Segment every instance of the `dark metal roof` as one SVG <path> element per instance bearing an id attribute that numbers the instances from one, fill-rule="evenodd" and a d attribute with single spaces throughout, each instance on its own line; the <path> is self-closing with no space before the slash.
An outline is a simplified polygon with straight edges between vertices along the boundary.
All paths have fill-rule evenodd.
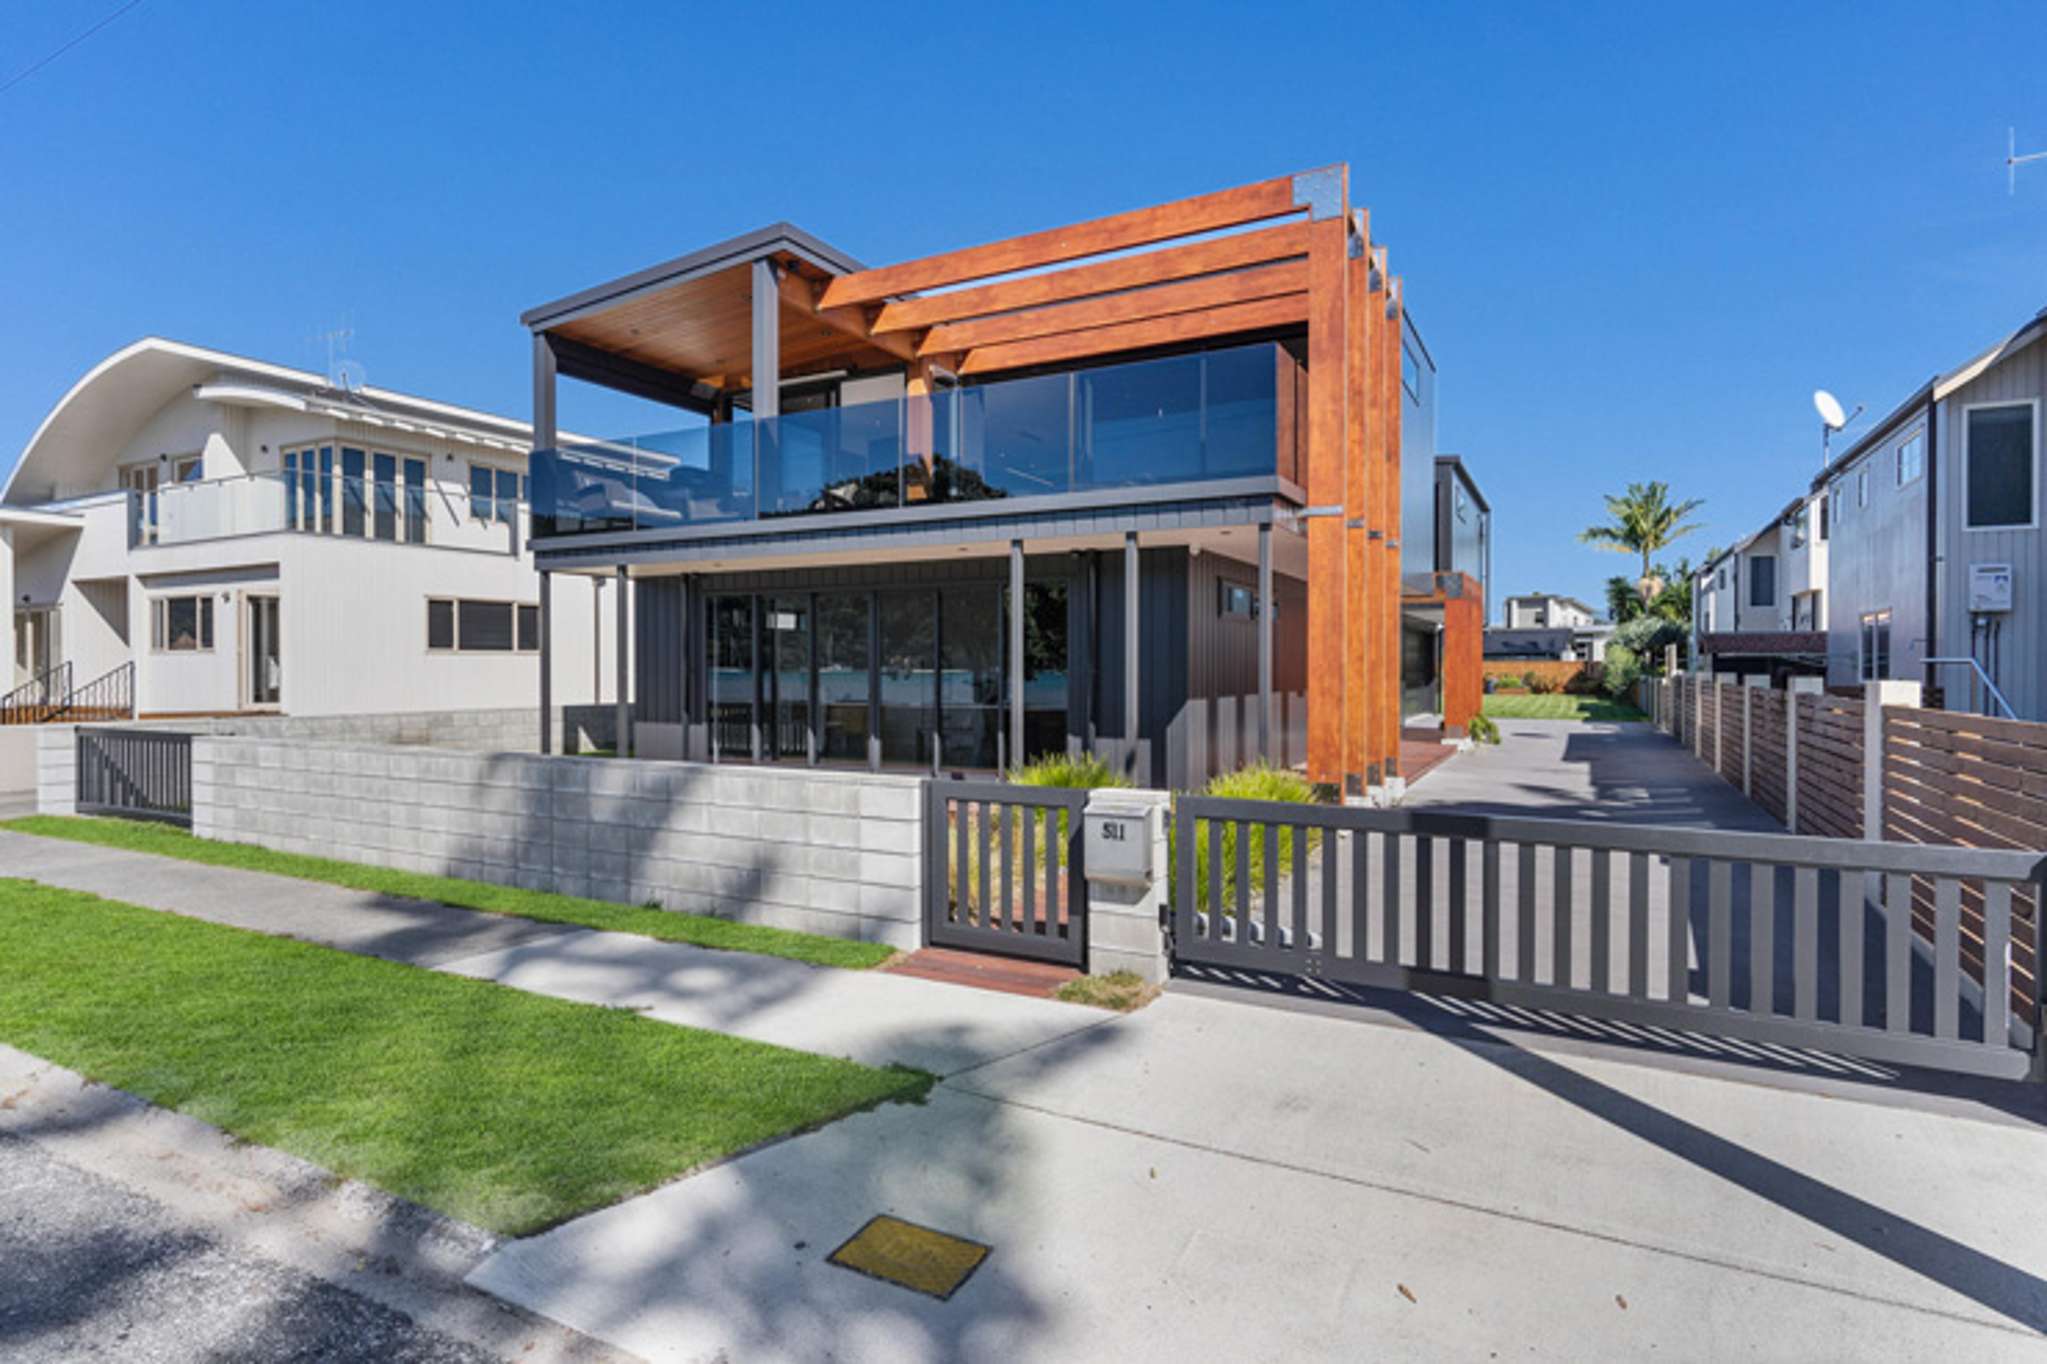
<path id="1" fill-rule="evenodd" d="M 531 330 L 543 330 L 616 304 L 641 293 L 660 289 L 786 252 L 833 275 L 853 274 L 865 268 L 860 262 L 792 224 L 779 222 L 532 308 L 521 315 L 520 322 Z"/>

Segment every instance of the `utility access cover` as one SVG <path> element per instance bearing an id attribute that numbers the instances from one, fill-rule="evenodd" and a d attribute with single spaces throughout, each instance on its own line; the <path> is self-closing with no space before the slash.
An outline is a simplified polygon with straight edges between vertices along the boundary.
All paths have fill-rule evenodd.
<path id="1" fill-rule="evenodd" d="M 886 1215 L 877 1215 L 827 1258 L 829 1262 L 945 1301 L 968 1279 L 990 1253 L 990 1247 Z"/>

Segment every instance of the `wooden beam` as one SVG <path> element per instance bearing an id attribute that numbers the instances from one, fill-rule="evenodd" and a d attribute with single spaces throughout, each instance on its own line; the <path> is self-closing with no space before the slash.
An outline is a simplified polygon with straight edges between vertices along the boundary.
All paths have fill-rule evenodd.
<path id="1" fill-rule="evenodd" d="M 966 375 L 1051 363 L 1211 337 L 1299 324 L 1308 318 L 1308 295 L 1296 294 L 1207 310 L 1106 326 L 1054 336 L 980 347 L 967 352 L 957 372 Z"/>
<path id="2" fill-rule="evenodd" d="M 1252 184 L 881 268 L 840 276 L 829 283 L 819 303 L 828 309 L 877 302 L 885 298 L 1063 262 L 1288 215 L 1306 207 L 1296 202 L 1295 176 L 1287 175 Z"/>
<path id="3" fill-rule="evenodd" d="M 867 328 L 862 310 L 849 308 L 825 310 L 817 306 L 820 287 L 790 269 L 782 274 L 779 287 L 784 305 L 815 318 L 834 330 L 867 343 L 906 362 L 916 359 L 916 346 L 912 339 L 901 336 L 876 337 Z"/>
<path id="4" fill-rule="evenodd" d="M 896 332 L 1193 277 L 1306 255 L 1308 223 L 1292 222 L 1222 238 L 929 296 L 882 303 L 871 325 L 875 333 Z"/>
<path id="5" fill-rule="evenodd" d="M 1347 339 L 1345 278 L 1347 221 L 1341 216 L 1312 224 L 1310 240 L 1308 314 L 1309 386 L 1307 409 L 1308 451 L 1306 490 L 1310 506 L 1341 506 L 1343 499 L 1343 452 L 1346 422 Z M 1346 678 L 1343 661 L 1347 601 L 1342 519 L 1322 516 L 1307 522 L 1308 576 L 1307 639 L 1308 775 L 1311 780 L 1342 785 L 1345 776 L 1342 746 Z"/>
<path id="6" fill-rule="evenodd" d="M 1162 285 L 935 326 L 925 336 L 918 353 L 929 355 L 1088 329 L 1303 292 L 1307 289 L 1307 264 L 1303 261 L 1289 261 Z"/>

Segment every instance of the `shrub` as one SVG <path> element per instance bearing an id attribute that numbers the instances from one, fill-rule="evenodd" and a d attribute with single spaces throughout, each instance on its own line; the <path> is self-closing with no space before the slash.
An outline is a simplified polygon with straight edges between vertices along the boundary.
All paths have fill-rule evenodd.
<path id="1" fill-rule="evenodd" d="M 1621 644 L 1608 644 L 1602 678 L 1606 695 L 1617 700 L 1630 700 L 1633 691 L 1643 674 L 1641 661 L 1634 651 Z"/>
<path id="2" fill-rule="evenodd" d="M 1094 754 L 1043 754 L 1007 774 L 1013 784 L 1074 789 L 1092 789 L 1129 786 L 1128 779 L 1115 772 L 1106 760 Z"/>
<path id="3" fill-rule="evenodd" d="M 1201 794 L 1217 798 L 1307 804 L 1317 803 L 1317 788 L 1303 776 L 1287 769 L 1255 764 L 1212 778 Z M 1248 883 L 1255 910 L 1261 902 L 1267 882 L 1266 850 L 1263 826 L 1253 823 L 1245 825 Z M 1221 873 L 1226 879 L 1221 887 L 1224 915 L 1234 915 L 1239 826 L 1233 820 L 1221 824 Z M 1209 904 L 1211 837 L 1208 821 L 1196 821 L 1196 909 L 1205 910 Z M 1292 867 L 1296 830 L 1283 824 L 1275 828 L 1274 850 L 1279 875 L 1284 876 Z M 1320 831 L 1306 830 L 1310 855 L 1320 843 Z"/>
<path id="4" fill-rule="evenodd" d="M 1496 745 L 1502 740 L 1496 723 L 1483 713 L 1472 716 L 1467 726 L 1467 736 L 1475 743 Z"/>
<path id="5" fill-rule="evenodd" d="M 1563 690 L 1571 695 L 1600 695 L 1604 689 L 1604 671 L 1602 665 L 1595 663 L 1586 663 L 1564 683 Z"/>
<path id="6" fill-rule="evenodd" d="M 1532 672 L 1525 679 L 1530 693 L 1538 695 L 1546 695 L 1559 691 L 1559 685 L 1554 678 L 1547 675 Z"/>
<path id="7" fill-rule="evenodd" d="M 1616 645 L 1635 655 L 1638 667 L 1651 672 L 1659 671 L 1665 648 L 1670 644 L 1684 645 L 1687 634 L 1681 625 L 1661 617 L 1645 616 L 1620 624 L 1613 632 L 1607 650 L 1609 665 Z"/>

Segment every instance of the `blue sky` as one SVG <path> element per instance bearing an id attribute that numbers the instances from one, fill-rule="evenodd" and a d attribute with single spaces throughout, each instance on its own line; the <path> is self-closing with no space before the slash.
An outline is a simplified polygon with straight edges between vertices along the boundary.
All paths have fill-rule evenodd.
<path id="1" fill-rule="evenodd" d="M 48 408 L 93 362 L 136 336 L 155 332 L 317 370 L 326 358 L 318 333 L 346 320 L 371 381 L 523 417 L 530 402 L 521 309 L 718 238 L 787 217 L 873 265 L 1344 159 L 1441 368 L 1439 448 L 1467 456 L 1497 512 L 1496 593 L 1549 589 L 1592 599 L 1627 561 L 1574 543 L 1608 488 L 1656 477 L 1708 502 L 1692 554 L 1759 526 L 1816 468 L 1815 385 L 1880 411 L 2047 303 L 2047 162 L 2005 193 L 2005 128 L 2047 149 L 2047 98 L 2037 72 L 2047 10 L 2023 5 L 1573 6 L 1117 6 L 959 7 L 939 22 L 863 7 L 145 3 L 0 96 L 0 468 L 10 464 Z M 11 7 L 0 41 L 0 83 L 114 10 L 119 0 L 46 0 Z"/>

